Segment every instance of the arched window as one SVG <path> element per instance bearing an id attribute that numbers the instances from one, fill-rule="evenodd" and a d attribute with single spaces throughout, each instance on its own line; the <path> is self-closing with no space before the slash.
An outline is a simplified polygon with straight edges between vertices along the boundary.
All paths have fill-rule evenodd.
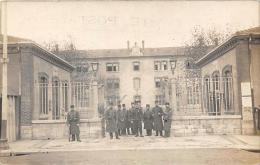
<path id="1" fill-rule="evenodd" d="M 45 73 L 39 73 L 39 101 L 40 111 L 40 115 L 47 115 L 48 113 L 48 75 Z"/>
<path id="2" fill-rule="evenodd" d="M 221 99 L 220 94 L 220 75 L 219 71 L 214 71 L 212 75 L 212 89 L 213 87 L 211 94 L 211 113 L 214 115 L 220 115 L 221 100 L 219 99 Z"/>
<path id="3" fill-rule="evenodd" d="M 139 77 L 135 77 L 134 79 L 133 77 L 133 85 L 135 90 L 139 90 L 140 89 L 141 81 L 140 83 L 140 78 Z"/>
<path id="4" fill-rule="evenodd" d="M 232 71 L 232 66 L 230 65 L 228 65 L 224 67 L 222 71 L 223 79 L 223 100 L 225 113 L 229 113 L 233 112 L 233 88 Z"/>
<path id="5" fill-rule="evenodd" d="M 52 116 L 54 120 L 60 119 L 60 95 L 59 90 L 60 88 L 59 79 L 56 77 L 53 78 L 52 87 Z"/>
<path id="6" fill-rule="evenodd" d="M 204 91 L 204 107 L 208 113 L 209 111 L 210 113 L 210 92 L 211 84 L 210 86 L 211 81 L 210 80 L 210 76 L 208 75 L 207 74 L 204 78 L 203 83 L 204 81 L 203 85 L 204 83 L 203 87 Z"/>

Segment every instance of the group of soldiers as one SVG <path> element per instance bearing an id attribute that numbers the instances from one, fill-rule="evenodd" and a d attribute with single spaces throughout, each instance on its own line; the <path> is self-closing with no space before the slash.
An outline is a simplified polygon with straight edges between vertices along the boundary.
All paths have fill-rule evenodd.
<path id="1" fill-rule="evenodd" d="M 133 135 L 143 137 L 143 132 L 142 134 L 143 125 L 147 136 L 152 136 L 153 129 L 156 133 L 155 136 L 159 136 L 170 137 L 170 133 L 172 117 L 172 110 L 170 107 L 168 101 L 165 105 L 165 111 L 159 106 L 159 102 L 155 100 L 155 106 L 151 110 L 149 104 L 147 104 L 144 112 L 139 101 L 138 101 L 131 104 L 131 108 L 127 110 L 125 104 L 119 105 L 117 106 L 117 110 L 113 109 L 112 103 L 105 112 L 104 116 L 106 125 L 106 130 L 109 134 L 111 139 L 113 139 L 113 134 L 115 134 L 116 139 L 119 139 L 119 136 L 126 135 Z M 162 134 L 164 130 L 164 135 Z"/>
<path id="2" fill-rule="evenodd" d="M 147 104 L 144 112 L 139 101 L 131 103 L 131 104 L 131 108 L 127 109 L 125 105 L 126 104 L 118 105 L 116 111 L 111 103 L 106 111 L 105 110 L 104 117 L 106 130 L 109 134 L 111 139 L 113 139 L 113 134 L 115 134 L 116 139 L 119 139 L 119 136 L 126 135 L 133 135 L 143 137 L 143 132 L 142 134 L 143 125 L 147 136 L 152 136 L 153 129 L 156 133 L 155 136 L 159 136 L 170 137 L 171 124 L 172 118 L 172 110 L 170 107 L 168 101 L 165 105 L 165 111 L 159 106 L 158 101 L 155 101 L 155 106 L 151 110 L 149 104 Z M 74 105 L 71 104 L 70 111 L 67 115 L 67 123 L 69 126 L 69 141 L 76 141 L 74 140 L 81 141 L 79 136 L 80 132 L 79 126 L 80 120 L 79 112 L 74 110 Z M 164 135 L 162 134 L 164 129 Z"/>

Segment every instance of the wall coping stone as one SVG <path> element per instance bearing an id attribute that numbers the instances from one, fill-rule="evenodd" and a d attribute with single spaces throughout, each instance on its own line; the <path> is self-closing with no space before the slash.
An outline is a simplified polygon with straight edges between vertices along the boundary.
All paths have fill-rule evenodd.
<path id="1" fill-rule="evenodd" d="M 222 115 L 220 116 L 173 116 L 173 120 L 197 120 L 195 119 L 202 120 L 207 120 L 222 119 L 242 119 L 242 116 L 240 115 Z"/>
<path id="2" fill-rule="evenodd" d="M 65 124 L 66 122 L 66 120 L 32 120 L 32 124 L 58 124 L 62 123 L 60 124 Z M 80 123 L 97 122 L 99 122 L 102 120 L 98 118 L 94 118 L 92 119 L 82 119 L 81 118 Z"/>

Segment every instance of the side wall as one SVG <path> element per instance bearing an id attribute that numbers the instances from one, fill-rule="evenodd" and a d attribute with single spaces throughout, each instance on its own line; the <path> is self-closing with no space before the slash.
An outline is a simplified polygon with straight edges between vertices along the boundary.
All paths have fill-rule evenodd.
<path id="1" fill-rule="evenodd" d="M 230 65 L 232 66 L 233 85 L 234 103 L 234 109 L 236 114 L 241 114 L 240 103 L 239 95 L 238 91 L 239 87 L 238 78 L 239 76 L 237 70 L 236 49 L 233 49 L 229 51 L 224 55 L 211 62 L 206 65 L 202 67 L 202 77 L 204 77 L 207 75 L 211 76 L 214 71 L 219 71 L 221 77 L 222 71 L 222 70 L 225 66 Z M 221 87 L 222 89 L 222 85 L 221 83 Z"/>

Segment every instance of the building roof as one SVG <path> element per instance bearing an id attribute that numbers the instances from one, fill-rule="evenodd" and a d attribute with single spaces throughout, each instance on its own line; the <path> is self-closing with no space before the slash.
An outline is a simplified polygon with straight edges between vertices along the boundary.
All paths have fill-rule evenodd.
<path id="1" fill-rule="evenodd" d="M 258 27 L 256 27 L 244 30 L 239 31 L 234 34 L 236 35 L 243 35 L 256 34 L 260 34 L 260 26 Z"/>
<path id="2" fill-rule="evenodd" d="M 62 55 L 69 55 L 70 57 L 87 58 L 113 58 L 132 57 L 141 57 L 160 56 L 165 56 L 180 55 L 184 55 L 186 50 L 186 48 L 184 47 L 162 47 L 160 48 L 144 48 L 144 51 L 141 49 L 143 51 L 143 55 L 132 55 L 131 53 L 131 49 L 106 49 L 86 50 L 81 50 L 65 51 L 61 51 L 57 54 Z"/>
<path id="3" fill-rule="evenodd" d="M 223 55 L 226 52 L 232 49 L 235 44 L 237 43 L 238 39 L 243 38 L 249 38 L 249 35 L 252 35 L 260 37 L 260 27 L 254 27 L 249 29 L 238 31 L 231 36 L 231 37 L 221 44 L 212 50 L 197 61 L 196 62 L 197 65 L 202 66 L 210 62 L 210 59 L 213 60 L 219 56 Z"/>
<path id="4" fill-rule="evenodd" d="M 35 42 L 29 39 L 21 38 L 8 35 L 7 37 L 8 43 L 8 45 L 17 44 L 30 44 L 32 45 L 43 52 L 44 52 L 45 56 L 44 55 L 45 60 L 46 58 L 50 59 L 49 62 L 54 63 L 52 62 L 56 61 L 63 65 L 63 67 L 64 67 L 68 68 L 66 70 L 72 71 L 75 67 L 68 62 L 61 58 L 55 54 L 47 50 Z M 0 46 L 2 46 L 1 44 L 3 44 L 3 36 L 1 33 L 0 36 Z"/>
<path id="5" fill-rule="evenodd" d="M 33 41 L 28 39 L 22 38 L 17 37 L 8 35 L 7 39 L 8 41 L 8 43 L 23 43 L 28 42 L 33 43 Z M 0 42 L 2 45 L 3 41 L 3 34 L 0 34 Z"/>

